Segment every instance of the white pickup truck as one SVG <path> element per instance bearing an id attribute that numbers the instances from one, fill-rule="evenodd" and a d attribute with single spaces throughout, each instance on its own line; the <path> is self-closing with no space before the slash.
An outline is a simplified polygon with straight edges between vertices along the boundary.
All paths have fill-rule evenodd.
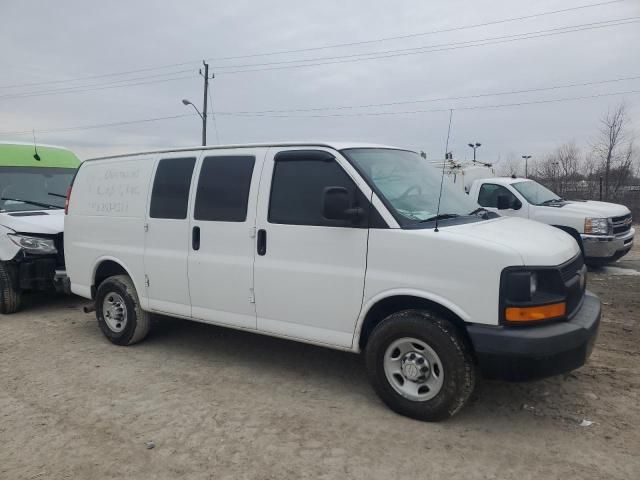
<path id="1" fill-rule="evenodd" d="M 632 248 L 635 231 L 632 227 L 632 216 L 630 210 L 622 205 L 597 201 L 586 200 L 568 201 L 536 182 L 527 178 L 497 177 L 473 180 L 465 189 L 478 204 L 488 210 L 497 212 L 501 215 L 526 218 L 549 224 L 565 231 L 574 237 L 578 243 L 588 264 L 597 265 L 614 261 L 625 255 Z"/>

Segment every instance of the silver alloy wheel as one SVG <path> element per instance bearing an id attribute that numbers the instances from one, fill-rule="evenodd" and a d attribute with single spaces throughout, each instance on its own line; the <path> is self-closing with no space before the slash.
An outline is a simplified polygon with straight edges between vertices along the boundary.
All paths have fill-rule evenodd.
<path id="1" fill-rule="evenodd" d="M 127 308 L 123 298 L 118 293 L 110 292 L 104 297 L 102 308 L 103 317 L 109 329 L 116 333 L 122 332 L 126 326 L 127 322 Z"/>
<path id="2" fill-rule="evenodd" d="M 432 348 L 424 342 L 415 338 L 405 337 L 396 340 L 389 345 L 384 354 L 384 370 L 387 380 L 397 393 L 412 401 L 426 401 L 431 399 L 439 393 L 442 387 L 444 379 L 444 370 L 440 358 Z"/>

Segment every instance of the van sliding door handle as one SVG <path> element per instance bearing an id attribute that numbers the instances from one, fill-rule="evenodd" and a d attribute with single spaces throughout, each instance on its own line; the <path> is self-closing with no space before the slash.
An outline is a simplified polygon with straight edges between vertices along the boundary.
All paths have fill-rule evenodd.
<path id="1" fill-rule="evenodd" d="M 192 246 L 193 250 L 199 250 L 200 246 L 200 227 L 196 226 L 194 226 L 192 230 Z"/>
<path id="2" fill-rule="evenodd" d="M 258 255 L 263 256 L 266 254 L 266 249 L 267 245 L 266 241 L 267 239 L 266 234 L 266 230 L 263 229 L 259 229 L 257 235 L 257 251 Z"/>

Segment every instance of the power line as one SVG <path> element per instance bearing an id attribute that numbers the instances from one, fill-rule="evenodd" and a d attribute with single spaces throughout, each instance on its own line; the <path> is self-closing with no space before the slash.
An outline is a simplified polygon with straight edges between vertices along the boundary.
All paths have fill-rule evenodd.
<path id="1" fill-rule="evenodd" d="M 436 109 L 390 112 L 369 112 L 346 114 L 310 115 L 298 115 L 250 114 L 244 114 L 229 112 L 215 112 L 216 115 L 247 117 L 292 118 L 323 118 L 346 117 L 381 116 L 390 115 L 409 115 L 423 113 L 445 112 L 451 110 L 452 107 Z M 453 108 L 457 111 L 487 109 L 494 109 L 521 106 L 583 100 L 604 97 L 622 95 L 639 94 L 640 90 L 629 90 L 629 91 L 605 93 L 593 95 L 534 101 L 500 104 L 495 104 L 459 107 Z M 144 123 L 195 116 L 197 114 L 184 114 L 182 115 L 177 115 L 136 120 L 90 125 L 38 130 L 38 133 L 51 133 L 75 131 Z M 31 129 L 26 131 L 0 132 L 0 136 L 21 135 L 32 134 Z"/>
<path id="2" fill-rule="evenodd" d="M 546 11 L 528 15 L 501 19 L 480 23 L 465 25 L 403 35 L 327 45 L 289 50 L 284 50 L 223 57 L 208 57 L 209 61 L 217 61 L 296 53 L 346 47 L 404 39 L 482 27 L 525 20 L 579 10 L 619 3 L 627 0 L 612 0 L 608 1 L 576 6 L 558 10 Z M 127 75 L 177 67 L 200 64 L 200 59 L 186 62 L 175 63 L 124 71 L 82 76 L 73 78 L 7 85 L 1 85 L 0 89 L 17 88 L 62 83 L 73 83 L 78 81 Z"/>
<path id="3" fill-rule="evenodd" d="M 278 65 L 285 62 L 273 62 L 270 67 L 269 64 L 250 64 L 235 67 L 243 69 L 228 71 L 219 71 L 220 75 L 276 70 L 348 63 L 387 58 L 429 53 L 505 43 L 552 36 L 583 31 L 626 25 L 640 21 L 640 17 L 628 17 L 630 18 L 609 21 L 614 23 L 598 22 L 598 24 L 587 24 L 570 27 L 562 27 L 563 31 L 556 29 L 518 34 L 518 38 L 500 39 L 503 37 L 495 37 L 491 39 L 477 40 L 438 45 L 443 48 L 433 48 L 437 46 L 425 46 L 412 49 L 403 49 L 369 53 L 327 58 L 336 58 L 336 60 L 324 61 L 313 63 L 303 63 L 307 62 L 314 62 L 314 59 L 298 60 L 296 64 L 286 65 Z M 231 67 L 215 66 L 217 70 Z M 265 66 L 265 68 L 249 68 L 253 66 Z"/>
<path id="4" fill-rule="evenodd" d="M 348 47 L 376 43 L 393 40 L 398 40 L 449 32 L 482 27 L 524 20 L 566 12 L 618 3 L 627 0 L 613 0 L 592 4 L 583 5 L 569 8 L 516 17 L 460 26 L 396 36 L 385 37 L 374 39 L 312 47 L 296 49 L 275 51 L 253 54 L 241 55 L 222 57 L 211 57 L 206 60 L 215 61 L 237 59 L 305 52 L 336 48 Z"/>
<path id="5" fill-rule="evenodd" d="M 94 129 L 117 126 L 145 123 L 153 122 L 172 119 L 191 117 L 196 116 L 194 112 L 193 114 L 187 114 L 158 117 L 136 120 L 115 122 L 109 123 L 78 126 L 49 129 L 35 129 L 39 134 L 44 133 L 65 132 L 70 131 Z M 27 131 L 1 132 L 0 135 L 4 136 L 15 135 L 22 135 L 31 133 L 31 130 Z"/>
<path id="6" fill-rule="evenodd" d="M 574 88 L 640 79 L 640 75 L 635 76 L 623 77 L 613 79 L 603 80 L 590 82 L 574 83 L 545 87 L 476 94 L 463 96 L 443 97 L 427 99 L 410 100 L 379 103 L 352 105 L 337 105 L 324 107 L 289 109 L 279 109 L 256 111 L 239 111 L 227 112 L 221 111 L 216 113 L 223 115 L 227 113 L 236 114 L 247 114 L 284 113 L 309 112 L 332 110 L 339 110 L 363 108 L 383 107 L 412 104 L 425 103 L 429 103 L 441 101 L 462 100 L 478 98 L 539 92 L 568 88 Z"/>
<path id="7" fill-rule="evenodd" d="M 92 91 L 127 87 L 161 83 L 194 78 L 194 75 L 187 75 L 178 77 L 135 82 L 134 83 L 116 84 L 106 84 L 105 86 L 93 87 L 69 87 L 62 89 L 43 91 L 30 92 L 17 94 L 9 94 L 0 96 L 0 100 L 7 99 L 26 98 L 31 97 L 46 96 L 62 94 L 77 93 L 82 93 Z"/>
<path id="8" fill-rule="evenodd" d="M 576 32 L 581 31 L 623 25 L 640 21 L 640 17 L 631 17 L 622 19 L 604 21 L 518 34 L 481 39 L 411 48 L 333 57 L 322 57 L 317 60 L 332 60 L 316 63 L 308 63 L 315 59 L 310 59 L 232 66 L 236 68 L 243 67 L 276 65 L 271 67 L 255 69 L 245 69 L 234 71 L 220 72 L 219 74 L 229 74 L 314 66 L 346 63 L 394 57 L 428 53 L 497 44 Z M 104 83 L 47 90 L 0 95 L 0 100 L 5 99 L 25 98 L 73 93 L 82 93 L 91 91 L 168 82 L 190 78 L 192 76 L 182 76 L 174 78 L 166 78 L 136 81 L 144 78 L 158 77 L 192 71 L 188 69 L 179 71 Z M 219 66 L 215 68 L 232 68 L 231 66 L 225 67 Z"/>
<path id="9" fill-rule="evenodd" d="M 216 112 L 217 115 L 245 117 L 291 118 L 323 118 L 346 117 L 386 116 L 391 115 L 406 115 L 422 113 L 445 112 L 451 110 L 451 107 L 435 109 L 406 111 L 380 112 L 362 112 L 339 114 L 311 115 L 289 115 L 267 114 L 245 114 L 230 112 Z M 602 97 L 640 93 L 640 90 L 629 90 L 631 91 L 616 92 L 574 97 L 567 97 L 556 99 L 500 104 L 459 107 L 453 108 L 458 111 L 463 110 L 471 110 L 509 107 L 570 101 L 583 100 Z"/>

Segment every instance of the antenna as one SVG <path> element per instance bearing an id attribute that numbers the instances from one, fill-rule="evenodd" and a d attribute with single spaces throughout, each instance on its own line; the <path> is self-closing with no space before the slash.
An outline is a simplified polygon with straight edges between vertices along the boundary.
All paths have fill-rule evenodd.
<path id="1" fill-rule="evenodd" d="M 446 142 L 445 153 L 445 160 L 443 163 L 441 178 L 441 182 L 440 187 L 438 201 L 435 226 L 434 232 L 439 232 L 438 227 L 438 220 L 440 209 L 441 199 L 442 195 L 443 183 L 445 171 L 446 159 L 448 156 L 448 148 L 450 136 L 452 119 L 453 109 L 451 109 L 450 112 L 449 122 Z"/>
<path id="2" fill-rule="evenodd" d="M 42 160 L 38 153 L 37 148 L 35 133 L 35 129 L 32 129 L 33 140 L 34 146 L 34 152 L 33 158 L 38 161 Z"/>

